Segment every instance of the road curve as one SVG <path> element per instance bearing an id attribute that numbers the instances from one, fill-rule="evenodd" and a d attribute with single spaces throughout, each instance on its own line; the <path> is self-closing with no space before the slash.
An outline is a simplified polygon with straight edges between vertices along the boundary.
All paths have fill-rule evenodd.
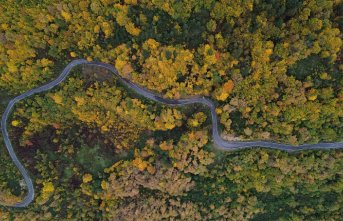
<path id="1" fill-rule="evenodd" d="M 115 67 L 109 64 L 98 62 L 89 62 L 83 59 L 74 60 L 68 64 L 56 79 L 44 85 L 26 92 L 16 97 L 10 101 L 2 116 L 1 123 L 1 129 L 5 144 L 11 158 L 23 177 L 29 191 L 23 201 L 11 206 L 12 207 L 26 207 L 33 201 L 35 193 L 33 183 L 27 171 L 18 159 L 13 149 L 7 129 L 7 120 L 15 104 L 24 99 L 34 94 L 40 93 L 51 89 L 65 80 L 73 67 L 83 64 L 105 68 L 110 71 L 123 83 L 128 87 L 134 90 L 138 94 L 147 98 L 163 104 L 174 106 L 179 106 L 191 104 L 202 104 L 206 106 L 210 109 L 212 122 L 212 136 L 213 142 L 218 149 L 226 151 L 237 150 L 253 147 L 261 147 L 286 151 L 289 152 L 305 150 L 322 149 L 336 149 L 343 148 L 343 142 L 322 143 L 312 144 L 306 144 L 297 146 L 267 141 L 227 141 L 221 138 L 218 129 L 218 120 L 213 101 L 203 96 L 196 96 L 185 99 L 165 99 L 160 95 L 150 91 L 135 84 L 129 80 L 120 76 Z"/>

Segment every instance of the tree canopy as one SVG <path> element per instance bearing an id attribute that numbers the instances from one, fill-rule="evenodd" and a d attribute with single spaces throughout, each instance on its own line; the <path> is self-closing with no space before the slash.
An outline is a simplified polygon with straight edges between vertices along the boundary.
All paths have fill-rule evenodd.
<path id="1" fill-rule="evenodd" d="M 0 112 L 2 113 L 10 98 L 52 80 L 73 59 L 83 58 L 89 61 L 101 61 L 114 65 L 120 75 L 143 87 L 169 98 L 177 99 L 197 95 L 207 96 L 216 103 L 221 135 L 226 140 L 271 140 L 295 145 L 309 143 L 341 141 L 343 136 L 342 14 L 343 2 L 335 0 L 168 0 L 164 1 L 132 0 L 50 0 L 38 1 L 7 0 L 0 3 Z M 16 105 L 8 126 L 12 142 L 19 157 L 32 176 L 37 194 L 33 203 L 22 211 L 0 205 L 0 220 L 236 220 L 340 220 L 343 215 L 342 151 L 310 151 L 293 154 L 258 148 L 233 152 L 222 152 L 216 149 L 211 141 L 211 118 L 207 109 L 200 105 L 173 108 L 143 98 L 124 86 L 106 70 L 83 65 L 73 69 L 73 73 L 59 86 L 48 92 L 32 96 Z M 0 141 L 0 204 L 8 205 L 21 200 L 26 190 L 19 173 L 8 157 L 2 139 Z"/>

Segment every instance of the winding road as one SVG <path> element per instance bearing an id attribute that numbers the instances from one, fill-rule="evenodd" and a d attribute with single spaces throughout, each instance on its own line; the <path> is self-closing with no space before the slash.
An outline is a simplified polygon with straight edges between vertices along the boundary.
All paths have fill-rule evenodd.
<path id="1" fill-rule="evenodd" d="M 11 207 L 27 207 L 34 199 L 34 188 L 32 180 L 28 173 L 15 154 L 7 129 L 7 120 L 15 104 L 31 95 L 47 91 L 58 85 L 65 80 L 73 67 L 84 64 L 101 67 L 110 71 L 121 81 L 128 87 L 134 90 L 138 94 L 157 102 L 168 105 L 177 106 L 192 104 L 201 104 L 205 105 L 210 109 L 212 122 L 212 132 L 213 142 L 217 148 L 226 151 L 236 150 L 254 147 L 261 147 L 281 150 L 289 152 L 306 150 L 321 149 L 336 149 L 343 148 L 343 142 L 309 144 L 307 144 L 297 146 L 267 141 L 226 141 L 220 137 L 218 129 L 218 120 L 213 101 L 203 96 L 197 96 L 185 99 L 165 99 L 160 95 L 138 86 L 129 80 L 120 76 L 115 67 L 109 64 L 98 62 L 89 62 L 83 59 L 71 61 L 56 79 L 40 87 L 28 91 L 18 96 L 11 100 L 2 116 L 1 123 L 1 129 L 4 139 L 6 147 L 12 160 L 22 175 L 27 186 L 28 191 L 26 197 L 20 202 Z"/>

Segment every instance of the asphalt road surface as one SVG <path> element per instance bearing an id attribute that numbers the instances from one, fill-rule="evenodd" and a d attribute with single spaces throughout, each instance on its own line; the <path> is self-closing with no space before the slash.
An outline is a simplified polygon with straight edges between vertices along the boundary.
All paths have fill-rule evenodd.
<path id="1" fill-rule="evenodd" d="M 11 207 L 27 207 L 34 199 L 34 188 L 32 180 L 27 171 L 18 159 L 13 149 L 7 129 L 7 120 L 15 104 L 20 101 L 34 94 L 45 92 L 58 85 L 65 80 L 73 67 L 86 64 L 88 65 L 101 67 L 110 71 L 121 81 L 128 87 L 132 89 L 137 93 L 147 98 L 163 104 L 174 106 L 179 106 L 193 104 L 202 104 L 206 106 L 210 109 L 212 122 L 212 138 L 216 148 L 226 151 L 231 151 L 254 147 L 261 147 L 281 150 L 289 152 L 318 149 L 336 149 L 343 148 L 343 142 L 307 144 L 297 146 L 267 141 L 227 141 L 221 138 L 218 129 L 218 120 L 213 101 L 203 96 L 196 96 L 185 99 L 165 99 L 160 95 L 143 88 L 120 76 L 115 67 L 109 64 L 98 62 L 89 62 L 83 59 L 71 61 L 56 79 L 42 86 L 26 92 L 16 97 L 10 101 L 1 119 L 1 129 L 5 144 L 6 147 L 12 160 L 22 175 L 27 186 L 28 191 L 26 197 L 20 202 Z"/>

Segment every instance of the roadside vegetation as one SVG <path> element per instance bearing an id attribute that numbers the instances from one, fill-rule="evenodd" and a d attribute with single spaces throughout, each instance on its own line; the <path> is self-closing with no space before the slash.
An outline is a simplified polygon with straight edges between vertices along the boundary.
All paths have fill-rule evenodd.
<path id="1" fill-rule="evenodd" d="M 116 67 L 122 76 L 141 86 L 175 99 L 197 95 L 207 96 L 216 102 L 222 138 L 229 140 L 270 140 L 293 144 L 342 141 L 343 135 L 343 102 L 342 25 L 341 2 L 332 0 L 247 1 L 179 1 L 113 0 L 25 1 L 0 1 L 0 113 L 4 110 L 10 98 L 53 79 L 73 59 L 82 58 L 110 63 Z M 343 150 L 302 152 L 294 154 L 258 148 L 232 152 L 222 152 L 212 147 L 209 111 L 200 105 L 173 108 L 144 99 L 121 84 L 107 70 L 86 66 L 78 66 L 63 83 L 49 92 L 33 96 L 17 104 L 9 122 L 9 131 L 18 156 L 33 177 L 36 194 L 35 201 L 27 208 L 18 210 L 0 205 L 0 220 L 258 220 L 340 220 L 343 215 Z M 18 202 L 26 194 L 20 175 L 10 160 L 0 137 L 0 203 L 7 204 Z"/>

